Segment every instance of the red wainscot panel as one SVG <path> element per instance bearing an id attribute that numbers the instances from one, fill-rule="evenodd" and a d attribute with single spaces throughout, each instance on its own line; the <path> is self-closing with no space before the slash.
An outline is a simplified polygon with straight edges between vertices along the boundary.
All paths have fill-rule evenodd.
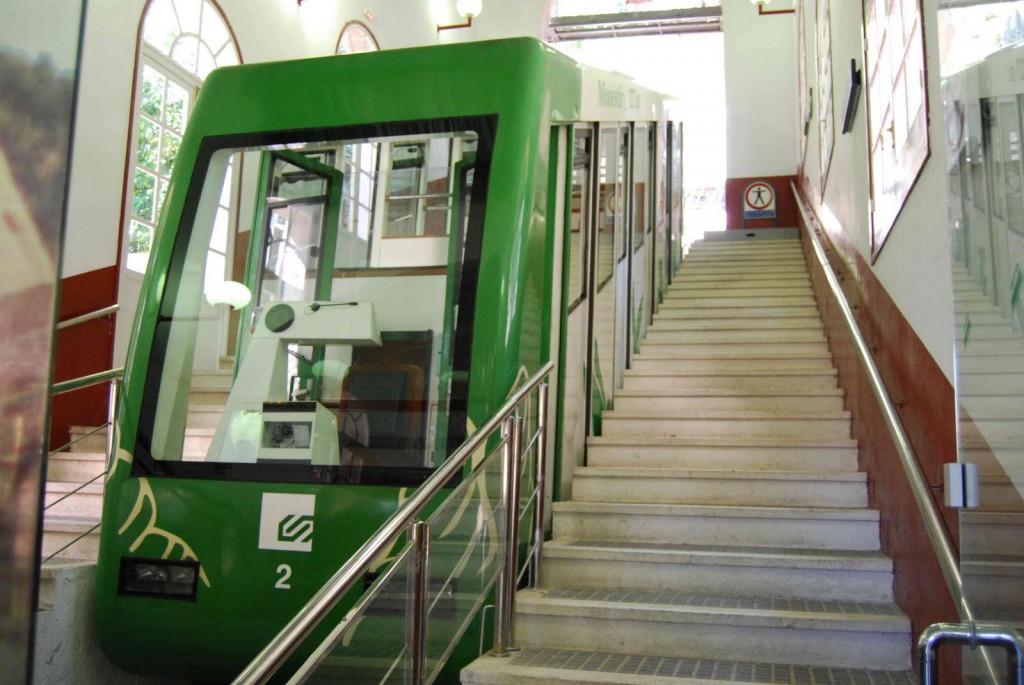
<path id="1" fill-rule="evenodd" d="M 797 180 L 795 174 L 785 176 L 773 176 L 738 178 L 727 179 L 725 186 L 725 201 L 727 217 L 726 229 L 793 227 L 798 226 L 798 212 L 791 185 Z M 744 196 L 750 186 L 759 182 L 764 182 L 775 188 L 775 206 L 777 214 L 777 218 L 749 219 L 744 223 Z"/>
<path id="2" fill-rule="evenodd" d="M 111 369 L 114 342 L 115 316 L 111 315 L 58 331 L 54 359 L 54 383 Z M 68 443 L 70 426 L 99 426 L 107 421 L 108 385 L 103 384 L 54 397 L 51 404 L 50 450 Z M 63 321 L 113 305 L 117 300 L 117 266 L 112 266 L 63 279 L 61 285 L 58 320 Z"/>

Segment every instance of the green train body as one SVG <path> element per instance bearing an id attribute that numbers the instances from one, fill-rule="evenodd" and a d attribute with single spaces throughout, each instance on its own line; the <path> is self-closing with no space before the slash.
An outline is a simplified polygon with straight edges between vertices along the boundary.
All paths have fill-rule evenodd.
<path id="1" fill-rule="evenodd" d="M 226 68 L 210 74 L 191 114 L 166 194 L 132 337 L 120 412 L 117 454 L 106 485 L 96 599 L 97 628 L 103 650 L 116 665 L 131 672 L 214 681 L 231 680 L 451 451 L 493 414 L 519 383 L 550 359 L 559 361 L 554 490 L 582 457 L 581 436 L 600 430 L 589 419 L 614 391 L 618 357 L 627 357 L 670 273 L 678 246 L 678 210 L 665 169 L 677 165 L 678 145 L 668 145 L 660 98 L 612 74 L 598 77 L 534 39 L 515 39 Z M 616 145 L 642 120 L 649 151 L 647 185 L 626 192 L 629 168 L 602 186 L 595 162 L 587 193 L 572 193 L 574 152 L 587 129 L 595 161 L 603 120 L 618 122 Z M 233 388 L 208 448 L 194 448 L 191 420 L 202 392 L 196 371 L 215 369 L 227 340 L 235 340 Z M 251 299 L 233 319 L 211 292 L 220 286 L 226 240 L 249 252 L 243 286 Z M 475 655 L 480 627 L 473 626 L 454 662 Z M 599 263 L 609 240 L 613 275 L 601 291 Z M 226 216 L 252 225 L 247 249 Z M 575 227 L 593 204 L 594 229 Z M 641 204 L 647 228 L 628 230 Z M 643 273 L 615 270 L 643 259 Z M 612 320 L 614 335 L 596 330 Z M 619 259 L 619 233 L 628 253 Z M 337 610 L 351 606 L 360 587 Z"/>

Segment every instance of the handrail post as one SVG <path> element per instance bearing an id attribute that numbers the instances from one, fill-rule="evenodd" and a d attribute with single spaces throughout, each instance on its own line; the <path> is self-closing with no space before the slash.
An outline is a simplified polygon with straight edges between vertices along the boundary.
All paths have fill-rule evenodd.
<path id="1" fill-rule="evenodd" d="M 549 383 L 539 385 L 538 392 L 538 432 L 536 489 L 537 493 L 534 555 L 533 564 L 534 568 L 533 583 L 534 588 L 540 586 L 541 557 L 545 530 L 545 496 L 547 461 L 548 456 L 547 443 L 548 434 L 547 427 L 549 392 Z"/>
<path id="2" fill-rule="evenodd" d="M 426 658 L 427 612 L 429 592 L 429 571 L 430 527 L 426 522 L 418 521 L 411 526 L 411 538 L 415 548 L 413 582 L 413 597 L 409 627 L 410 631 L 409 640 L 411 655 L 411 682 L 415 685 L 420 685 L 426 681 Z"/>
<path id="3" fill-rule="evenodd" d="M 521 446 L 522 418 L 511 415 L 506 421 L 502 432 L 505 437 L 502 458 L 502 496 L 505 507 L 505 544 L 503 565 L 497 583 L 493 654 L 500 657 L 508 656 L 513 648 L 513 629 L 514 595 L 517 582 L 519 495 L 519 455 Z"/>

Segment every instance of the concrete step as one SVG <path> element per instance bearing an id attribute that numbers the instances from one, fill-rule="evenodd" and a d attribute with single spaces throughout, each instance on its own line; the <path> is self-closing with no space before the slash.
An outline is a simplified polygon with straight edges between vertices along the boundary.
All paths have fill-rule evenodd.
<path id="1" fill-rule="evenodd" d="M 965 325 L 965 317 L 967 317 L 972 325 L 972 330 L 975 326 L 994 325 L 1010 328 L 1011 322 L 998 310 L 987 308 L 972 311 L 969 306 L 965 311 L 957 311 L 956 320 L 959 326 Z"/>
<path id="2" fill-rule="evenodd" d="M 709 298 L 726 298 L 805 296 L 813 297 L 813 290 L 808 279 L 808 282 L 790 282 L 779 284 L 765 284 L 761 286 L 742 285 L 730 287 L 711 287 L 700 284 L 690 284 L 686 280 L 678 286 L 674 284 L 665 291 L 664 303 L 677 301 L 702 300 Z"/>
<path id="3" fill-rule="evenodd" d="M 719 307 L 694 305 L 685 307 L 674 307 L 664 308 L 654 315 L 654 327 L 663 321 L 690 320 L 694 319 L 723 320 L 754 318 L 767 318 L 780 317 L 784 318 L 801 317 L 815 317 L 819 316 L 816 304 L 790 304 L 770 305 L 762 307 L 745 305 L 729 307 Z"/>
<path id="4" fill-rule="evenodd" d="M 191 391 L 203 390 L 230 391 L 233 381 L 233 371 L 229 369 L 194 371 L 192 377 Z"/>
<path id="5" fill-rule="evenodd" d="M 969 333 L 962 321 L 958 321 L 955 330 L 958 349 L 968 348 L 979 341 L 994 341 L 1019 340 L 1021 334 L 1010 327 L 1006 322 L 1002 321 L 987 324 L 976 321 L 972 320 Z"/>
<path id="6" fill-rule="evenodd" d="M 817 306 L 812 292 L 808 287 L 807 292 L 778 294 L 770 294 L 766 293 L 737 295 L 735 291 L 727 293 L 720 292 L 716 295 L 708 295 L 700 297 L 666 297 L 662 304 L 662 311 L 671 311 L 679 309 L 723 307 L 723 308 L 754 307 L 766 308 L 773 307 L 798 306 Z"/>
<path id="7" fill-rule="evenodd" d="M 640 352 L 632 357 L 636 360 L 657 359 L 737 359 L 824 358 L 831 359 L 829 348 L 824 340 L 812 342 L 764 342 L 760 343 L 742 342 L 737 343 L 725 342 L 715 344 L 697 343 L 650 343 L 646 340 L 642 343 Z"/>
<path id="8" fill-rule="evenodd" d="M 461 671 L 462 685 L 607 685 L 611 683 L 626 685 L 721 685 L 741 683 L 884 683 L 888 685 L 917 685 L 917 680 L 912 671 L 876 671 L 860 669 L 760 663 L 744 660 L 744 655 L 738 655 L 736 660 L 708 658 L 684 658 L 676 656 L 640 656 L 618 652 L 527 647 L 507 657 L 483 656 Z"/>
<path id="9" fill-rule="evenodd" d="M 971 417 L 985 419 L 1008 419 L 1017 418 L 1024 421 L 1024 397 L 1013 394 L 1002 394 L 968 395 L 960 392 L 959 398 L 962 405 L 970 413 Z"/>
<path id="10" fill-rule="evenodd" d="M 821 318 L 816 311 L 812 314 L 777 316 L 769 318 L 754 317 L 750 318 L 661 318 L 650 330 L 650 335 L 667 334 L 674 335 L 680 332 L 707 331 L 789 331 L 793 330 L 822 332 Z"/>
<path id="11" fill-rule="evenodd" d="M 107 447 L 107 431 L 105 427 L 96 432 L 95 427 L 73 426 L 69 428 L 70 438 L 72 443 L 69 449 L 69 453 L 105 454 Z"/>
<path id="12" fill-rule="evenodd" d="M 968 340 L 967 344 L 960 347 L 956 353 L 961 357 L 968 357 L 990 355 L 1019 355 L 1024 354 L 1024 338 L 988 340 L 972 335 Z"/>
<path id="13" fill-rule="evenodd" d="M 716 594 L 726 592 L 749 596 L 759 595 L 835 601 L 893 602 L 892 561 L 878 551 L 829 551 L 659 544 L 633 542 L 609 543 L 581 540 L 551 540 L 543 546 L 542 581 L 545 588 L 582 587 L 610 589 L 637 588 L 654 591 Z"/>
<path id="14" fill-rule="evenodd" d="M 1014 556 L 996 555 L 988 557 L 965 558 L 961 563 L 961 570 L 966 594 L 974 607 L 1024 608 L 1024 556 Z"/>
<path id="15" fill-rule="evenodd" d="M 103 473 L 106 468 L 106 454 L 100 453 L 76 452 L 60 452 L 49 457 L 47 463 L 47 481 L 54 481 L 78 483 L 86 482 Z"/>
<path id="16" fill-rule="evenodd" d="M 1020 376 L 1020 370 L 1024 368 L 1024 353 L 1010 355 L 1006 354 L 995 355 L 975 354 L 959 354 L 958 359 L 958 369 L 961 374 L 970 374 L 979 373 L 983 374 L 996 373 L 1016 373 Z"/>
<path id="17" fill-rule="evenodd" d="M 782 416 L 769 412 L 745 411 L 704 411 L 690 413 L 684 416 L 669 414 L 652 414 L 614 410 L 605 412 L 602 417 L 602 434 L 607 436 L 628 435 L 669 437 L 691 435 L 724 436 L 773 436 L 799 438 L 810 436 L 840 438 L 850 437 L 850 417 L 847 411 L 836 413 L 812 412 L 801 414 L 792 413 Z"/>
<path id="18" fill-rule="evenodd" d="M 981 394 L 1024 394 L 1024 373 L 993 372 L 989 373 L 965 372 L 960 375 L 958 380 L 963 392 L 970 395 Z"/>
<path id="19" fill-rule="evenodd" d="M 209 389 L 201 388 L 197 389 L 193 387 L 189 394 L 190 402 L 199 405 L 225 407 L 230 393 L 230 388 L 220 389 Z"/>
<path id="20" fill-rule="evenodd" d="M 1002 556 L 1024 556 L 1024 512 L 995 512 L 971 510 L 960 510 L 960 534 L 961 554 L 963 558 Z"/>
<path id="21" fill-rule="evenodd" d="M 670 468 L 811 471 L 852 471 L 857 469 L 857 442 L 849 438 L 838 439 L 780 438 L 744 438 L 733 436 L 714 438 L 672 438 L 643 436 L 602 436 L 587 438 L 587 462 L 589 466 L 628 468 Z"/>
<path id="22" fill-rule="evenodd" d="M 103 494 L 104 484 L 102 478 L 96 482 L 89 484 L 48 481 L 45 486 L 44 503 L 46 516 L 79 517 L 89 518 L 98 520 L 102 514 Z"/>
<path id="23" fill-rule="evenodd" d="M 980 472 L 979 477 L 979 492 L 982 509 L 986 511 L 1007 512 L 1024 512 L 1024 495 L 1014 483 L 1010 476 L 1004 473 L 988 473 Z M 1024 469 L 1013 475 L 1013 479 L 1024 486 Z"/>
<path id="24" fill-rule="evenodd" d="M 188 409 L 187 426 L 195 428 L 217 428 L 224 413 L 224 405 L 207 405 L 190 402 Z"/>
<path id="25" fill-rule="evenodd" d="M 687 292 L 694 289 L 706 289 L 711 288 L 723 291 L 733 289 L 754 289 L 785 286 L 809 287 L 811 282 L 807 272 L 795 271 L 789 274 L 755 274 L 745 273 L 741 274 L 719 275 L 711 273 L 692 273 L 683 278 L 676 277 L 665 292 Z"/>
<path id="26" fill-rule="evenodd" d="M 878 511 L 868 509 L 718 506 L 701 505 L 554 502 L 553 538 L 703 545 L 728 545 L 827 550 L 879 550 Z"/>
<path id="27" fill-rule="evenodd" d="M 643 349 L 648 350 L 657 345 L 698 343 L 707 344 L 723 343 L 727 344 L 748 343 L 783 343 L 820 342 L 825 340 L 823 328 L 817 316 L 799 320 L 791 320 L 792 326 L 781 325 L 779 320 L 773 321 L 778 327 L 758 326 L 753 320 L 725 325 L 721 322 L 705 321 L 663 321 L 649 330 L 648 335 L 643 344 Z"/>
<path id="28" fill-rule="evenodd" d="M 770 238 L 760 238 L 756 241 L 736 240 L 722 240 L 706 239 L 695 242 L 689 250 L 693 254 L 722 252 L 731 253 L 738 253 L 751 252 L 760 254 L 778 250 L 801 250 L 800 238 L 796 237 L 781 238 L 776 236 Z"/>
<path id="29" fill-rule="evenodd" d="M 806 266 L 802 259 L 784 259 L 777 263 L 770 261 L 760 264 L 735 264 L 728 261 L 703 263 L 695 261 L 689 263 L 685 261 L 676 274 L 676 278 L 687 280 L 691 278 L 708 277 L 748 278 L 753 277 L 807 277 Z"/>
<path id="30" fill-rule="evenodd" d="M 687 375 L 676 375 L 664 373 L 641 373 L 634 370 L 627 370 L 623 376 L 624 389 L 637 391 L 698 389 L 737 390 L 780 393 L 837 389 L 837 379 L 834 369 L 830 372 L 806 371 L 761 372 L 756 374 L 700 373 L 695 372 Z"/>
<path id="31" fill-rule="evenodd" d="M 185 432 L 184 451 L 185 460 L 192 460 L 205 457 L 214 435 L 215 428 L 199 427 L 187 427 Z M 106 429 L 83 440 L 72 447 L 72 454 L 89 453 L 94 454 L 105 449 L 106 439 Z M 72 427 L 72 434 L 83 429 Z"/>
<path id="32" fill-rule="evenodd" d="M 573 501 L 602 502 L 731 505 L 745 506 L 842 507 L 860 508 L 867 506 L 866 474 L 858 472 L 794 471 L 684 469 L 680 468 L 614 468 L 589 466 L 575 468 L 573 484 Z"/>
<path id="33" fill-rule="evenodd" d="M 742 262 L 769 263 L 783 259 L 792 261 L 803 260 L 803 253 L 799 245 L 794 244 L 757 250 L 721 249 L 703 249 L 691 250 L 683 261 L 683 265 L 723 261 L 730 263 Z"/>
<path id="34" fill-rule="evenodd" d="M 893 604 L 813 601 L 763 597 L 652 592 L 563 588 L 520 591 L 517 596 L 516 640 L 525 647 L 552 647 L 624 652 L 640 655 L 668 655 L 697 658 L 726 654 L 756 661 L 899 670 L 910 669 L 910 622 Z M 610 624 L 626 622 L 628 630 L 610 630 Z"/>
<path id="35" fill-rule="evenodd" d="M 1019 418 L 998 419 L 980 418 L 974 417 L 974 425 L 991 444 L 1011 444 L 1024 445 L 1024 422 Z"/>
<path id="36" fill-rule="evenodd" d="M 720 372 L 731 373 L 757 373 L 765 371 L 777 372 L 790 371 L 829 371 L 834 368 L 831 357 L 823 355 L 801 357 L 747 358 L 736 356 L 686 358 L 655 358 L 637 355 L 630 362 L 630 369 L 641 375 L 650 375 L 660 373 L 700 373 L 707 374 Z"/>
<path id="37" fill-rule="evenodd" d="M 620 390 L 615 396 L 614 409 L 621 411 L 654 412 L 691 412 L 705 410 L 748 410 L 781 413 L 819 411 L 837 412 L 843 410 L 843 398 L 840 390 L 833 389 L 797 394 L 750 394 L 735 390 L 731 392 L 711 389 L 692 389 L 675 391 L 649 392 Z"/>
<path id="38" fill-rule="evenodd" d="M 71 546 L 59 552 L 58 557 L 63 560 L 95 560 L 98 554 L 99 540 L 99 518 L 75 517 L 52 515 L 45 515 L 44 520 L 44 527 L 42 555 L 44 559 L 72 542 Z M 77 542 L 73 541 L 81 537 Z"/>

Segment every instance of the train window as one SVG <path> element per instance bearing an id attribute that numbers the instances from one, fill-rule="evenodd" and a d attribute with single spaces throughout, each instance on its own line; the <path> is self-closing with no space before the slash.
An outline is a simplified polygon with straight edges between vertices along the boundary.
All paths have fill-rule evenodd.
<path id="1" fill-rule="evenodd" d="M 597 286 L 599 290 L 613 275 L 617 252 L 616 247 L 617 226 L 620 225 L 620 181 L 622 173 L 621 146 L 621 137 L 617 128 L 604 128 L 600 133 L 598 160 L 598 195 L 597 210 L 595 219 L 597 224 L 596 265 L 595 274 Z"/>
<path id="2" fill-rule="evenodd" d="M 442 136 L 424 140 L 395 142 L 385 147 L 386 163 L 390 168 L 387 185 L 386 214 L 383 238 L 438 237 L 447 235 L 449 229 L 453 178 L 456 164 L 463 155 L 464 139 L 460 137 Z"/>
<path id="3" fill-rule="evenodd" d="M 616 168 L 615 184 L 616 188 L 616 201 L 614 205 L 616 228 L 615 247 L 616 259 L 620 260 L 626 257 L 628 239 L 626 223 L 627 211 L 627 195 L 628 191 L 626 178 L 630 156 L 630 132 L 624 127 L 620 127 L 617 144 L 619 153 Z"/>
<path id="4" fill-rule="evenodd" d="M 649 124 L 635 124 L 634 132 L 633 174 L 632 178 L 633 190 L 633 249 L 636 250 L 643 246 L 645 233 L 647 233 L 650 211 L 648 204 L 651 163 Z"/>
<path id="5" fill-rule="evenodd" d="M 585 297 L 587 237 L 590 233 L 591 219 L 592 175 L 591 146 L 592 142 L 591 131 L 576 131 L 574 140 L 571 199 L 571 211 L 568 256 L 568 295 L 567 299 L 570 309 Z"/>
<path id="6" fill-rule="evenodd" d="M 196 170 L 183 212 L 153 345 L 133 463 L 138 474 L 255 480 L 415 485 L 423 480 L 467 434 L 468 354 L 454 354 L 469 347 L 482 229 L 491 147 L 478 144 L 483 130 L 492 142 L 496 120 L 483 117 L 448 122 L 454 130 L 439 132 L 438 122 L 358 128 L 357 135 L 294 140 L 287 134 L 259 136 L 275 142 L 208 150 Z M 224 284 L 222 270 L 212 280 L 242 296 L 236 306 L 251 298 L 237 332 L 240 340 L 235 378 L 216 408 L 207 385 L 218 364 L 207 353 L 227 326 L 219 308 L 233 299 L 213 294 L 206 255 L 217 234 L 216 208 L 230 160 L 242 154 L 259 161 L 259 180 L 245 184 L 253 229 L 246 283 Z M 444 201 L 430 197 L 399 198 L 395 195 L 441 195 Z M 416 219 L 399 218 L 400 209 L 420 216 Z M 208 439 L 196 440 L 200 427 Z"/>

